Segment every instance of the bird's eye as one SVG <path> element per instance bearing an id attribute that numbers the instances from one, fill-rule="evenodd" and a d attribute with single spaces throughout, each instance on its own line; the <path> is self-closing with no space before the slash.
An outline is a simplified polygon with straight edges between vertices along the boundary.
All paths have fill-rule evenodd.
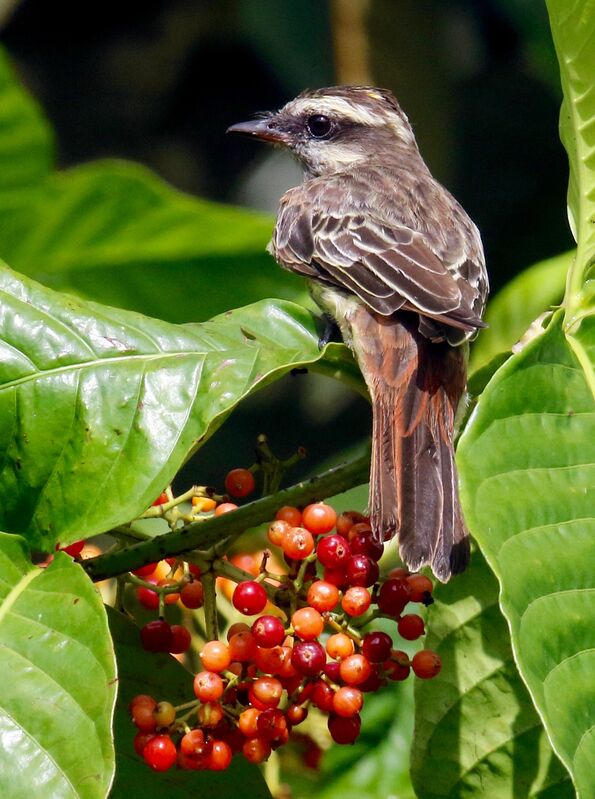
<path id="1" fill-rule="evenodd" d="M 310 116 L 307 120 L 307 126 L 311 135 L 316 138 L 325 138 L 330 133 L 332 125 L 331 124 L 331 120 L 327 116 L 320 114 Z"/>

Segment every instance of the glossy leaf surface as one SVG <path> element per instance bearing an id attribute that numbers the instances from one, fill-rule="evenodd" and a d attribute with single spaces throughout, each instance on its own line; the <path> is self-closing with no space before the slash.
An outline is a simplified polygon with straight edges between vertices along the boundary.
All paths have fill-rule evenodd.
<path id="1" fill-rule="evenodd" d="M 173 189 L 146 168 L 124 161 L 100 161 L 55 174 L 22 196 L 6 198 L 0 226 L 0 255 L 14 268 L 54 288 L 77 293 L 90 298 L 178 322 L 203 321 L 227 309 L 270 296 L 295 299 L 307 297 L 303 281 L 280 269 L 264 249 L 272 233 L 273 220 L 261 214 L 190 197 Z"/>
<path id="2" fill-rule="evenodd" d="M 462 483 L 462 498 L 468 523 L 501 585 L 501 605 L 511 628 L 514 656 L 554 747 L 573 776 L 581 797 L 593 797 L 595 789 L 592 766 L 595 759 L 595 582 L 593 567 L 593 538 L 595 531 L 595 412 L 593 398 L 583 369 L 570 349 L 563 332 L 561 311 L 546 331 L 504 365 L 489 384 L 459 445 L 458 458 Z M 595 320 L 592 316 L 581 325 L 582 345 L 592 363 L 595 356 Z"/>
<path id="3" fill-rule="evenodd" d="M 459 799 L 463 797 L 488 796 L 492 799 L 514 799 L 518 797 L 538 797 L 544 799 L 571 799 L 574 793 L 568 774 L 553 752 L 528 692 L 519 675 L 513 658 L 507 626 L 498 604 L 498 583 L 479 551 L 474 551 L 469 569 L 446 585 L 437 585 L 434 594 L 436 602 L 428 611 L 428 634 L 423 645 L 439 653 L 443 664 L 442 672 L 433 680 L 417 680 L 415 687 L 416 722 L 412 758 L 412 778 L 418 799 Z"/>
<path id="4" fill-rule="evenodd" d="M 177 326 L 132 313 L 84 302 L 53 292 L 6 269 L 0 270 L 0 344 L 2 355 L 0 371 L 0 451 L 3 455 L 0 476 L 0 514 L 6 530 L 26 534 L 34 547 L 52 549 L 57 539 L 64 543 L 100 532 L 132 519 L 149 506 L 191 452 L 212 434 L 241 398 L 292 368 L 320 359 L 315 321 L 307 311 L 290 303 L 267 301 L 229 312 L 202 325 Z M 338 376 L 344 366 L 350 380 L 356 380 L 352 361 L 332 356 L 329 367 Z M 328 351 L 335 354 L 342 348 L 334 344 Z"/>
<path id="5" fill-rule="evenodd" d="M 34 796 L 56 799 L 102 799 L 108 792 L 114 769 L 114 751 L 110 728 L 117 684 L 115 660 L 104 608 L 95 588 L 79 566 L 63 553 L 58 553 L 50 566 L 45 570 L 31 564 L 28 548 L 21 537 L 0 533 L 0 678 L 3 687 L 0 700 L 0 794 L 11 799 L 29 799 Z"/>

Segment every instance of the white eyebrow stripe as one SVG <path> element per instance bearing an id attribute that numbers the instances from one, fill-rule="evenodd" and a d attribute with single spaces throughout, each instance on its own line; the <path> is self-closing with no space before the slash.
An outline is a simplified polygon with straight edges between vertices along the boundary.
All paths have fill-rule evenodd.
<path id="1" fill-rule="evenodd" d="M 304 98 L 293 101 L 287 106 L 295 115 L 306 114 L 326 114 L 343 116 L 358 123 L 376 126 L 385 126 L 393 115 L 391 114 L 386 116 L 371 112 L 362 106 L 338 97 L 331 97 L 327 98 Z"/>

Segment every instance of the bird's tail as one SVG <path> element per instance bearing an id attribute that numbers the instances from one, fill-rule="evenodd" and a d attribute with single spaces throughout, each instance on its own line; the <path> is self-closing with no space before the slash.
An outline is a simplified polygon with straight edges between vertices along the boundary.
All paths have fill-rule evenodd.
<path id="1" fill-rule="evenodd" d="M 377 540 L 387 540 L 398 534 L 400 555 L 410 569 L 415 570 L 428 563 L 442 582 L 466 567 L 469 557 L 468 535 L 461 511 L 453 446 L 454 419 L 457 406 L 464 390 L 466 365 L 464 349 L 443 343 L 433 343 L 419 333 L 417 317 L 406 313 L 387 319 L 366 312 L 364 323 L 372 328 L 366 334 L 361 328 L 361 313 L 355 350 L 372 397 L 373 425 L 370 489 L 370 513 L 373 532 Z"/>

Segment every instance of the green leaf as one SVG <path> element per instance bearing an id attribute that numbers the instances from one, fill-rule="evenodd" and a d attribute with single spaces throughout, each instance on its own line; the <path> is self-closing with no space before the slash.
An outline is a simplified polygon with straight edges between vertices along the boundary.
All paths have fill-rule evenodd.
<path id="1" fill-rule="evenodd" d="M 0 317 L 0 520 L 8 531 L 25 534 L 32 545 L 45 549 L 106 530 L 130 520 L 148 507 L 190 454 L 212 434 L 242 398 L 294 368 L 320 360 L 315 320 L 309 312 L 291 303 L 266 301 L 226 313 L 205 324 L 178 326 L 128 312 L 84 302 L 53 292 L 6 269 L 0 270 L 0 295 L 3 313 Z M 332 364 L 337 376 L 341 371 L 336 359 Z"/>
<path id="2" fill-rule="evenodd" d="M 53 133 L 35 102 L 19 84 L 4 52 L 0 48 L 0 196 L 9 191 L 18 196 L 18 191 L 41 181 L 49 173 L 53 163 Z"/>
<path id="3" fill-rule="evenodd" d="M 479 551 L 473 551 L 470 569 L 446 585 L 437 585 L 434 594 L 436 602 L 428 610 L 428 632 L 424 646 L 439 653 L 443 663 L 443 670 L 435 680 L 416 680 L 415 693 L 416 720 L 412 753 L 412 778 L 418 799 L 434 799 L 483 796 L 498 799 L 538 797 L 542 799 L 570 799 L 574 794 L 568 774 L 553 753 L 539 718 L 514 663 L 507 626 L 498 606 L 498 583 Z"/>
<path id="4" fill-rule="evenodd" d="M 121 161 L 101 161 L 54 174 L 33 190 L 19 195 L 0 195 L 0 255 L 16 269 L 56 289 L 81 294 L 92 299 L 175 321 L 203 321 L 227 309 L 272 296 L 291 299 L 306 298 L 304 281 L 280 269 L 265 249 L 273 228 L 273 219 L 261 214 L 192 198 L 171 188 L 143 166 Z"/>
<path id="5" fill-rule="evenodd" d="M 592 765 L 595 760 L 595 579 L 593 564 L 595 457 L 595 414 L 593 398 L 583 370 L 563 334 L 561 312 L 555 316 L 547 330 L 503 366 L 489 384 L 466 431 L 461 438 L 458 453 L 465 518 L 501 584 L 501 605 L 511 629 L 514 657 L 556 751 L 570 772 L 581 797 L 595 797 Z M 595 355 L 595 318 L 585 318 L 580 329 L 581 344 L 591 364 Z"/>
<path id="6" fill-rule="evenodd" d="M 595 85 L 592 78 L 595 73 L 595 5 L 593 1 L 546 0 L 552 33 L 560 67 L 560 75 L 564 97 L 560 119 L 560 134 L 569 158 L 570 176 L 568 195 L 568 209 L 570 222 L 577 244 L 576 259 L 569 276 L 565 301 L 566 312 L 565 323 L 568 328 L 573 327 L 585 310 L 592 309 L 595 303 L 595 275 L 592 268 L 595 261 Z"/>
<path id="7" fill-rule="evenodd" d="M 116 775 L 110 799 L 127 799 L 142 795 L 143 799 L 181 799 L 185 797 L 215 796 L 219 799 L 235 799 L 238 795 L 253 799 L 270 799 L 270 794 L 258 768 L 251 766 L 241 757 L 235 757 L 229 769 L 221 773 L 171 770 L 165 773 L 153 773 L 134 751 L 133 742 L 136 731 L 130 719 L 128 705 L 135 695 L 147 693 L 159 700 L 167 700 L 176 705 L 193 700 L 192 677 L 172 656 L 149 654 L 139 646 L 139 629 L 121 614 L 108 607 L 108 616 L 117 654 L 119 677 L 119 692 L 114 722 L 116 750 Z"/>
<path id="8" fill-rule="evenodd" d="M 470 371 L 473 372 L 482 367 L 499 354 L 510 350 L 539 316 L 562 302 L 567 273 L 575 253 L 565 253 L 529 267 L 508 283 L 488 304 L 485 319 L 489 327 L 481 332 L 470 353 Z"/>
<path id="9" fill-rule="evenodd" d="M 79 566 L 63 553 L 58 553 L 47 570 L 32 565 L 28 549 L 22 538 L 0 533 L 0 678 L 3 684 L 0 718 L 0 794 L 11 799 L 29 799 L 34 796 L 64 799 L 101 799 L 107 795 L 114 773 L 114 753 L 110 727 L 116 691 L 115 660 L 103 605 L 93 585 Z"/>

